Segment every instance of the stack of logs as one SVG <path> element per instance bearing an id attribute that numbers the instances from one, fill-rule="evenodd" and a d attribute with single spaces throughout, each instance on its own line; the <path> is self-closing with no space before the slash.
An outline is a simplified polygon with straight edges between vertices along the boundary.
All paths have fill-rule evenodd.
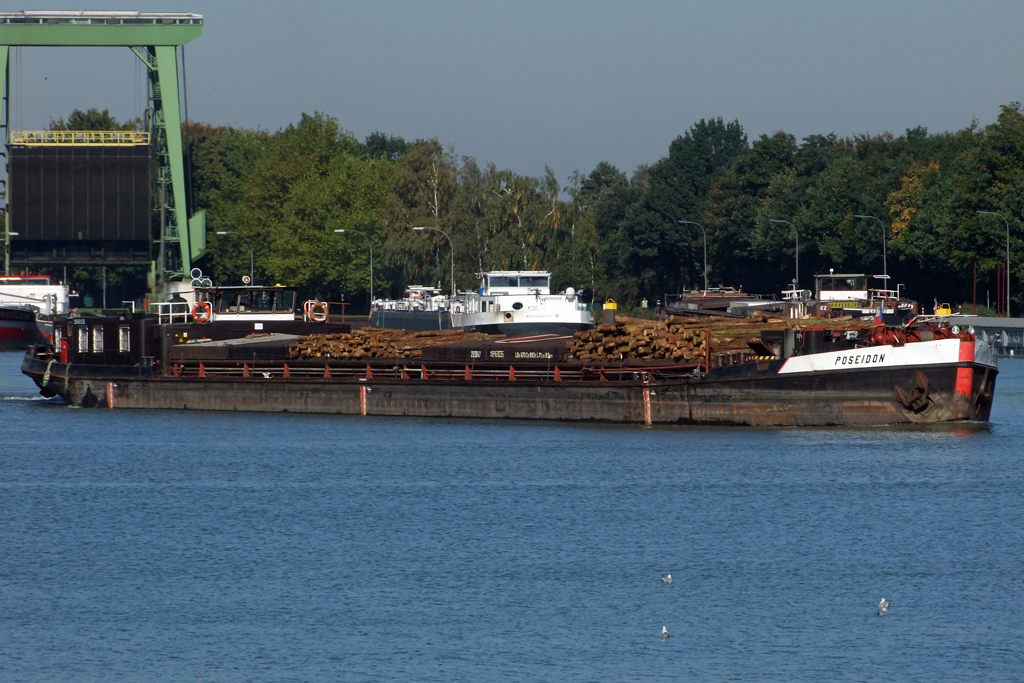
<path id="1" fill-rule="evenodd" d="M 674 362 L 700 362 L 707 352 L 707 338 L 705 330 L 695 325 L 688 325 L 689 319 L 677 319 L 673 317 L 666 321 L 657 321 L 633 319 L 621 320 L 613 324 L 601 324 L 590 330 L 575 331 L 573 340 L 569 344 L 569 358 L 584 361 L 617 360 L 621 357 L 627 359 L 659 359 Z"/>
<path id="2" fill-rule="evenodd" d="M 393 329 L 362 328 L 351 333 L 301 336 L 289 349 L 289 359 L 309 359 L 328 358 L 351 359 L 378 358 L 421 358 L 424 346 L 488 339 L 489 335 L 478 333 L 466 333 L 462 331 L 423 331 L 415 332 Z"/>
<path id="3" fill-rule="evenodd" d="M 576 331 L 572 340 L 568 341 L 564 359 L 586 362 L 604 362 L 622 359 L 634 359 L 680 363 L 702 363 L 707 355 L 750 353 L 749 342 L 768 330 L 782 330 L 794 326 L 794 321 L 786 318 L 770 318 L 761 313 L 747 318 L 670 317 L 663 321 L 620 318 L 615 324 L 602 324 L 588 330 Z M 423 347 L 502 338 L 497 336 L 459 331 L 429 331 L 413 332 L 402 330 L 363 328 L 352 333 L 302 336 L 289 349 L 289 359 L 319 359 L 326 358 L 349 359 L 387 358 L 421 359 Z M 815 326 L 840 329 L 853 329 L 871 326 L 871 321 L 856 321 L 846 318 L 814 321 Z"/>

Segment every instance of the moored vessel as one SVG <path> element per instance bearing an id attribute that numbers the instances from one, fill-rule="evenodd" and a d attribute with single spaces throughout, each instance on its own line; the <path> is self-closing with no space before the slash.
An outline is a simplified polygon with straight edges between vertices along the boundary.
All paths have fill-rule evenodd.
<path id="1" fill-rule="evenodd" d="M 831 273 L 815 275 L 815 300 L 821 304 L 819 315 L 824 317 L 846 315 L 857 317 L 873 317 L 880 314 L 885 320 L 905 322 L 920 313 L 917 302 L 900 296 L 900 292 L 896 290 L 869 287 L 868 276 L 863 273 L 843 274 Z M 889 276 L 875 276 L 887 284 Z"/>
<path id="2" fill-rule="evenodd" d="M 67 287 L 62 284 L 53 284 L 50 277 L 46 275 L 1 275 L 0 280 L 0 350 L 24 349 L 31 344 L 46 344 L 52 335 L 52 321 L 54 316 L 68 313 L 69 293 Z"/>
<path id="3" fill-rule="evenodd" d="M 551 294 L 551 273 L 546 271 L 491 271 L 478 274 L 482 282 L 478 290 L 462 292 L 456 297 L 447 297 L 437 288 L 418 285 L 409 287 L 403 299 L 374 301 L 369 319 L 370 327 L 413 330 L 462 330 L 512 336 L 528 336 L 548 334 L 565 335 L 594 326 L 594 315 L 571 287 L 561 293 Z"/>
<path id="4" fill-rule="evenodd" d="M 458 298 L 450 298 L 444 294 L 440 288 L 421 285 L 412 285 L 406 288 L 404 299 L 380 300 L 372 302 L 367 323 L 372 327 L 383 329 L 427 330 L 449 330 L 465 325 L 465 302 Z"/>
<path id="5" fill-rule="evenodd" d="M 676 315 L 718 315 L 723 316 L 742 315 L 731 310 L 735 307 L 746 307 L 762 309 L 767 303 L 757 296 L 744 293 L 741 288 L 721 286 L 673 294 L 665 293 L 659 312 L 661 316 Z"/>
<path id="6" fill-rule="evenodd" d="M 59 395 L 70 404 L 115 408 L 148 408 L 595 421 L 652 424 L 752 425 L 756 426 L 865 425 L 987 421 L 998 371 L 989 343 L 977 339 L 971 331 L 934 325 L 835 327 L 794 327 L 780 319 L 752 332 L 744 345 L 727 352 L 715 350 L 710 329 L 702 330 L 700 320 L 605 325 L 573 335 L 572 340 L 487 337 L 461 343 L 455 338 L 410 355 L 408 351 L 385 357 L 360 356 L 368 342 L 357 345 L 357 355 L 295 354 L 297 338 L 284 335 L 186 345 L 176 341 L 171 329 L 148 318 L 82 321 L 66 319 L 64 336 L 83 326 L 102 331 L 77 333 L 76 340 L 98 334 L 116 340 L 124 327 L 127 352 L 116 358 L 71 348 L 33 348 L 26 354 L 22 370 L 36 381 L 44 395 Z"/>

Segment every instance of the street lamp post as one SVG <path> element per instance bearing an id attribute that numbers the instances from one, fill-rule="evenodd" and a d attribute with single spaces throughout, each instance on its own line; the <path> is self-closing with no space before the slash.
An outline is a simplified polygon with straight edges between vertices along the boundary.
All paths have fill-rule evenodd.
<path id="1" fill-rule="evenodd" d="M 796 268 L 794 286 L 794 290 L 798 288 L 799 276 L 799 245 L 798 232 L 796 226 L 790 222 L 778 219 L 768 219 L 770 223 L 785 224 L 793 228 L 795 237 Z"/>
<path id="2" fill-rule="evenodd" d="M 235 235 L 241 237 L 248 245 L 250 249 L 250 284 L 254 284 L 254 252 L 252 244 L 249 239 L 240 233 L 233 231 L 217 231 L 216 235 Z"/>
<path id="3" fill-rule="evenodd" d="M 706 231 L 703 225 L 696 222 L 683 220 L 678 220 L 677 223 L 682 224 L 695 225 L 701 229 L 703 234 L 704 268 L 704 293 L 706 294 L 708 287 L 708 276 L 706 242 Z"/>
<path id="4" fill-rule="evenodd" d="M 343 234 L 347 232 L 352 232 L 360 235 L 364 237 L 368 244 L 369 250 L 370 278 L 370 284 L 369 288 L 370 296 L 370 304 L 372 308 L 374 299 L 373 290 L 373 261 L 372 244 L 368 237 L 365 233 L 356 230 L 344 229 L 335 229 L 333 232 Z"/>
<path id="5" fill-rule="evenodd" d="M 1002 218 L 1006 227 L 1006 316 L 1010 318 L 1010 254 L 1009 227 L 1007 219 L 1001 213 L 988 211 L 979 211 L 975 213 L 986 215 L 994 215 Z"/>
<path id="6" fill-rule="evenodd" d="M 444 235 L 449 242 L 451 249 L 451 279 L 452 297 L 454 298 L 456 294 L 455 290 L 454 271 L 454 246 L 449 236 L 442 230 L 436 227 L 422 226 L 413 227 L 414 231 L 434 230 Z"/>
<path id="7" fill-rule="evenodd" d="M 860 219 L 872 219 L 878 222 L 882 229 L 883 243 L 883 277 L 886 281 L 886 287 L 888 286 L 888 282 L 886 254 L 886 249 L 887 235 L 885 227 L 881 220 L 874 216 L 868 215 L 862 215 L 858 214 L 853 217 Z"/>

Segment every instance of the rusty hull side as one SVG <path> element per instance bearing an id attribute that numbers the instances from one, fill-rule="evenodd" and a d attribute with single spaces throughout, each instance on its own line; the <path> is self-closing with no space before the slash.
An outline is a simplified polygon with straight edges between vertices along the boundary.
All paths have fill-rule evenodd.
<path id="1" fill-rule="evenodd" d="M 924 368 L 907 367 L 881 370 L 779 375 L 752 380 L 740 377 L 725 379 L 712 383 L 693 383 L 685 388 L 689 415 L 676 417 L 679 423 L 767 426 L 918 424 L 958 421 L 988 421 L 997 371 L 979 364 L 970 363 Z M 896 386 L 909 392 L 917 387 L 919 371 L 927 376 L 928 393 L 921 406 L 907 407 L 897 399 Z M 652 416 L 655 422 L 671 422 L 677 406 L 685 402 L 673 396 L 677 388 L 667 388 L 668 400 L 656 404 L 659 410 Z M 970 396 L 956 392 L 958 373 L 962 368 L 971 373 L 972 390 Z"/>
<path id="2" fill-rule="evenodd" d="M 359 382 L 324 379 L 271 379 L 183 378 L 123 379 L 108 382 L 100 379 L 71 379 L 69 403 L 125 408 L 321 413 L 335 414 L 613 422 L 624 423 L 774 426 L 869 425 L 908 423 L 931 423 L 988 419 L 996 372 L 983 367 L 974 367 L 972 396 L 956 393 L 957 366 L 929 368 L 929 391 L 923 408 L 915 410 L 898 403 L 894 390 L 897 385 L 912 391 L 917 381 L 914 368 L 841 374 L 714 379 L 652 384 L 596 383 L 463 382 L 430 380 L 370 380 Z M 649 419 L 645 410 L 645 389 L 649 408 Z"/>
<path id="3" fill-rule="evenodd" d="M 363 382 L 311 379 L 286 381 L 256 378 L 246 380 L 177 378 L 143 382 L 123 381 L 106 385 L 93 383 L 89 390 L 93 394 L 103 392 L 102 405 L 109 405 L 105 395 L 109 388 L 111 408 L 140 408 L 319 413 L 358 415 L 369 415 L 491 418 L 644 423 L 642 387 L 601 385 L 556 386 L 526 383 L 479 382 L 465 383 L 431 380 L 376 380 Z M 86 394 L 80 383 L 75 395 Z"/>

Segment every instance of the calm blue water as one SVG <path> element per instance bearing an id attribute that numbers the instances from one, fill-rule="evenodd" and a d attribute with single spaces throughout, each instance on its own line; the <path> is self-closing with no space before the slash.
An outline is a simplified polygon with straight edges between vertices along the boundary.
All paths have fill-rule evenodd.
<path id="1" fill-rule="evenodd" d="M 19 374 L 20 354 L 2 353 L 0 362 L 0 681 L 729 681 L 1020 681 L 1024 667 L 1024 363 L 1003 362 L 991 427 L 976 429 L 650 429 L 500 422 L 84 410 L 33 400 L 34 386 Z M 893 601 L 889 618 L 874 615 L 880 597 Z M 673 637 L 658 638 L 663 624 Z"/>

